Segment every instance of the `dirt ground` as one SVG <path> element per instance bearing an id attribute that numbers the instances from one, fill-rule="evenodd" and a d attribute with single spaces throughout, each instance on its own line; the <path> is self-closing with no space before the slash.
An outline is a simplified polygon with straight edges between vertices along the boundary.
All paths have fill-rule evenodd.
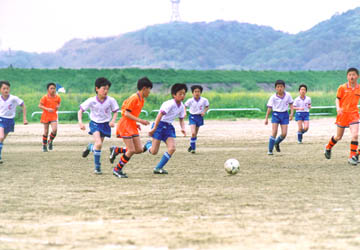
<path id="1" fill-rule="evenodd" d="M 15 133 L 10 134 L 5 143 L 3 151 L 3 163 L 0 167 L 0 249 L 310 249 L 360 249 L 360 166 L 347 165 L 350 139 L 348 131 L 334 149 L 331 160 L 325 160 L 323 153 L 324 146 L 336 130 L 333 118 L 311 120 L 309 133 L 305 134 L 303 144 L 296 144 L 296 125 L 293 121 L 289 128 L 288 136 L 281 145 L 282 152 L 270 156 L 266 154 L 271 125 L 265 126 L 262 120 L 206 121 L 206 125 L 200 129 L 196 154 L 188 154 L 189 136 L 182 138 L 177 121 L 177 151 L 166 166 L 169 176 L 155 175 L 151 172 L 166 149 L 163 144 L 157 157 L 147 153 L 134 156 L 125 168 L 129 179 L 117 179 L 112 174 L 112 166 L 108 159 L 110 145 L 123 145 L 122 141 L 114 137 L 105 141 L 102 154 L 102 176 L 93 175 L 93 156 L 83 159 L 81 153 L 85 145 L 92 139 L 86 132 L 80 131 L 76 124 L 68 125 L 60 124 L 53 151 L 46 153 L 41 152 L 42 126 L 38 124 L 16 126 Z M 231 157 L 240 161 L 240 172 L 232 177 L 224 172 L 223 163 Z M 142 142 L 148 140 L 146 133 L 150 128 L 144 127 L 142 134 Z"/>

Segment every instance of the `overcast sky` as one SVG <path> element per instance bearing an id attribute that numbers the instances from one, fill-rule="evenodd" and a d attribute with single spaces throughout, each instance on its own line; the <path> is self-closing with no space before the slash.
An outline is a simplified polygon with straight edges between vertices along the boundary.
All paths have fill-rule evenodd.
<path id="1" fill-rule="evenodd" d="M 171 0 L 0 0 L 0 49 L 22 50 L 32 52 L 47 52 L 54 51 L 62 47 L 65 42 L 75 38 L 87 39 L 88 38 L 112 36 L 141 29 L 149 25 L 169 22 L 171 17 Z M 197 22 L 202 21 L 209 22 L 217 20 L 233 20 L 255 24 L 271 26 L 275 29 L 294 34 L 309 29 L 318 23 L 328 19 L 336 13 L 341 13 L 360 6 L 360 0 L 219 0 L 181 0 L 179 7 L 181 20 L 187 22 Z"/>

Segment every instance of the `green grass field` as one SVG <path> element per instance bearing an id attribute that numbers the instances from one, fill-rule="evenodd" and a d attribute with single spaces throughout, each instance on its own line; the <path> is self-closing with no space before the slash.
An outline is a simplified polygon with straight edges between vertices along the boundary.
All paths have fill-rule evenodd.
<path id="1" fill-rule="evenodd" d="M 41 142 L 42 128 L 41 124 L 17 125 L 14 133 L 10 134 L 4 145 L 3 154 L 4 163 L 0 167 L 0 249 L 309 249 L 360 249 L 360 243 L 360 177 L 360 169 L 347 164 L 350 138 L 348 131 L 334 149 L 331 160 L 325 160 L 322 149 L 336 129 L 333 118 L 311 120 L 309 132 L 304 136 L 304 144 L 296 144 L 296 123 L 290 123 L 288 138 L 281 144 L 282 152 L 269 157 L 266 153 L 271 127 L 263 124 L 264 120 L 240 119 L 233 121 L 206 121 L 206 125 L 200 129 L 197 154 L 192 155 L 187 152 L 189 137 L 180 137 L 179 126 L 175 123 L 177 131 L 177 151 L 166 166 L 170 174 L 165 176 L 154 175 L 151 170 L 157 163 L 165 149 L 163 144 L 157 157 L 146 154 L 136 155 L 126 166 L 125 172 L 129 175 L 129 179 L 117 179 L 112 174 L 112 167 L 108 160 L 108 148 L 112 145 L 123 145 L 120 139 L 112 138 L 104 142 L 102 157 L 103 176 L 94 176 L 92 155 L 85 159 L 81 157 L 82 149 L 92 139 L 87 133 L 80 130 L 76 124 L 60 124 L 53 151 L 46 153 L 41 152 Z M 223 163 L 230 158 L 237 158 L 240 163 L 240 172 L 232 177 L 224 172 Z M 142 129 L 142 142 L 147 140 L 147 127 Z"/>

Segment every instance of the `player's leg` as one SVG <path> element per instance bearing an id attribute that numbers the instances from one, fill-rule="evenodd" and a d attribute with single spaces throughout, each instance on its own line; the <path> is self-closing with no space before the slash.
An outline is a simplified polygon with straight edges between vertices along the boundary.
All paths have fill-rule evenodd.
<path id="1" fill-rule="evenodd" d="M 123 138 L 123 140 L 126 146 L 126 153 L 123 154 L 120 159 L 115 168 L 114 166 L 113 173 L 114 175 L 119 178 L 127 178 L 127 175 L 122 171 L 124 166 L 126 165 L 131 158 L 136 152 L 136 147 L 134 141 L 135 138 Z M 140 150 L 142 153 L 141 142 L 140 144 Z M 139 137 L 136 137 L 136 138 L 140 141 Z"/>
<path id="2" fill-rule="evenodd" d="M 337 127 L 337 131 L 336 136 L 332 136 L 325 148 L 325 152 L 324 153 L 326 158 L 329 159 L 331 158 L 331 151 L 332 149 L 336 144 L 339 140 L 341 140 L 345 130 L 345 127 L 342 127 L 338 125 Z"/>
<path id="3" fill-rule="evenodd" d="M 43 123 L 44 131 L 42 141 L 43 152 L 48 152 L 47 146 L 48 140 L 49 127 L 49 123 Z"/>
<path id="4" fill-rule="evenodd" d="M 277 152 L 281 152 L 280 147 L 280 143 L 286 138 L 288 129 L 288 124 L 282 124 L 280 125 L 281 129 L 281 134 L 276 138 L 275 143 L 275 148 Z"/>
<path id="5" fill-rule="evenodd" d="M 173 137 L 168 137 L 166 141 L 167 148 L 167 152 L 164 153 L 160 161 L 155 168 L 154 171 L 155 174 L 167 174 L 168 172 L 164 169 L 163 169 L 171 157 L 175 152 L 176 151 L 175 142 L 175 138 Z"/>
<path id="6" fill-rule="evenodd" d="M 97 131 L 93 133 L 94 141 L 93 147 L 92 149 L 94 156 L 95 171 L 93 172 L 96 174 L 101 174 L 101 160 L 100 162 L 101 156 L 101 152 L 102 144 L 104 140 L 104 139 L 103 135 L 102 137 L 100 131 Z"/>
<path id="7" fill-rule="evenodd" d="M 357 161 L 358 161 L 357 157 L 358 141 L 359 124 L 357 123 L 353 124 L 352 123 L 349 127 L 351 135 L 350 151 L 350 155 L 348 161 L 349 163 L 353 165 L 357 165 Z"/>
<path id="8" fill-rule="evenodd" d="M 150 154 L 155 155 L 158 153 L 160 146 L 161 140 L 160 140 L 153 138 L 152 141 L 148 141 L 144 146 L 144 152 L 148 151 Z"/>
<path id="9" fill-rule="evenodd" d="M 57 134 L 58 122 L 56 121 L 54 121 L 50 123 L 51 129 L 52 130 L 49 137 L 48 148 L 50 150 L 54 149 L 53 148 L 53 142 Z"/>
<path id="10" fill-rule="evenodd" d="M 195 153 L 196 145 L 197 135 L 199 126 L 198 128 L 195 123 L 190 125 L 191 131 L 192 136 L 191 134 L 190 145 L 189 149 L 188 147 L 188 152 L 190 152 Z"/>
<path id="11" fill-rule="evenodd" d="M 0 127 L 0 164 L 2 164 L 3 163 L 2 158 L 2 153 L 3 143 L 7 135 L 6 133 L 5 135 L 5 131 L 4 127 Z"/>
<path id="12" fill-rule="evenodd" d="M 269 139 L 268 151 L 268 155 L 272 155 L 273 153 L 273 149 L 275 144 L 275 140 L 278 130 L 279 123 L 272 123 L 272 131 L 271 135 Z"/>
<path id="13" fill-rule="evenodd" d="M 303 121 L 301 120 L 299 120 L 297 121 L 298 125 L 298 130 L 297 135 L 298 143 L 302 143 L 303 135 L 304 126 L 303 128 Z"/>

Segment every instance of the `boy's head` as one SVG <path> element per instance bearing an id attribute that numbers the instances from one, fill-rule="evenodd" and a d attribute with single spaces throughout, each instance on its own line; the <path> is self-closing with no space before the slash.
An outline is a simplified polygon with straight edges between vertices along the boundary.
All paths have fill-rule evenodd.
<path id="1" fill-rule="evenodd" d="M 10 83 L 7 81 L 0 81 L 0 91 L 2 96 L 8 96 L 10 92 Z"/>
<path id="2" fill-rule="evenodd" d="M 140 78 L 137 83 L 137 87 L 139 91 L 142 91 L 142 94 L 144 98 L 147 98 L 149 95 L 153 86 L 153 83 L 146 77 L 142 77 L 144 78 Z"/>
<path id="3" fill-rule="evenodd" d="M 193 85 L 192 87 L 191 85 L 191 90 L 194 98 L 195 97 L 196 99 L 200 98 L 201 94 L 203 90 L 203 87 L 200 85 Z"/>
<path id="4" fill-rule="evenodd" d="M 106 88 L 107 91 L 111 86 L 111 82 L 107 79 L 103 77 L 99 77 L 101 78 L 97 78 L 95 82 L 95 91 L 98 95 L 98 91 L 101 89 L 99 88 Z"/>
<path id="5" fill-rule="evenodd" d="M 303 84 L 302 83 L 299 87 L 299 90 L 300 92 L 303 87 L 306 93 L 307 91 L 307 85 Z"/>
<path id="6" fill-rule="evenodd" d="M 184 100 L 187 91 L 187 87 L 186 84 L 179 83 L 175 83 L 171 88 L 171 93 L 174 98 L 176 101 L 180 101 Z"/>
<path id="7" fill-rule="evenodd" d="M 48 93 L 52 95 L 56 93 L 56 84 L 52 82 L 51 82 L 47 84 L 47 89 Z"/>
<path id="8" fill-rule="evenodd" d="M 356 84 L 359 77 L 359 73 L 358 69 L 354 68 L 349 68 L 347 71 L 347 80 L 348 80 L 350 84 Z"/>
<path id="9" fill-rule="evenodd" d="M 285 82 L 282 80 L 277 80 L 275 83 L 275 87 L 277 94 L 283 95 L 282 94 L 284 93 L 285 87 Z"/>

